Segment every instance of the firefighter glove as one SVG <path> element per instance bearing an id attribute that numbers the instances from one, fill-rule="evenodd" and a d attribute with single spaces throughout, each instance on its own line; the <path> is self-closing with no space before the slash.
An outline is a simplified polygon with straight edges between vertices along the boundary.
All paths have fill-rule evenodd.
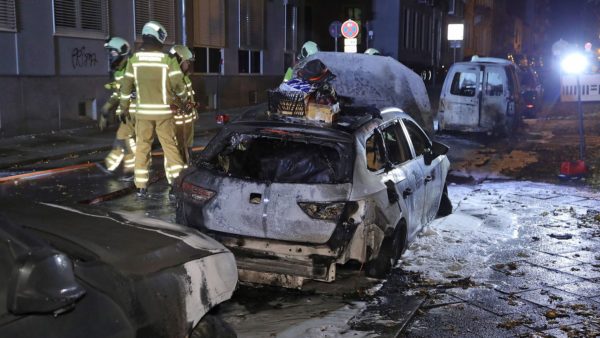
<path id="1" fill-rule="evenodd" d="M 119 119 L 122 123 L 127 124 L 128 121 L 130 121 L 130 114 L 128 110 L 126 110 L 122 112 L 122 113 L 118 115 Z"/>
<path id="2" fill-rule="evenodd" d="M 108 125 L 108 120 L 107 115 L 103 114 L 101 114 L 99 118 L 98 125 L 98 126 L 101 132 L 107 129 Z"/>

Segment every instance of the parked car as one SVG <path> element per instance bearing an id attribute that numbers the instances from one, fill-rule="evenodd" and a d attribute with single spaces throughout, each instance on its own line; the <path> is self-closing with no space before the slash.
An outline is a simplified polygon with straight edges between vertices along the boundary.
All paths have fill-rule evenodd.
<path id="1" fill-rule="evenodd" d="M 230 298 L 237 284 L 237 271 L 233 254 L 211 238 L 192 229 L 156 220 L 142 218 L 134 219 L 126 214 L 111 214 L 80 207 L 74 208 L 49 204 L 36 204 L 20 201 L 3 201 L 0 216 L 0 275 L 5 277 L 0 278 L 0 337 L 223 337 L 235 337 L 235 333 L 210 310 Z"/>
<path id="2" fill-rule="evenodd" d="M 518 125 L 523 108 L 523 103 L 516 65 L 508 60 L 484 57 L 473 57 L 471 62 L 459 62 L 452 65 L 445 79 L 441 92 L 438 113 L 439 130 L 444 130 L 470 132 L 482 132 L 500 135 L 507 135 L 515 129 Z"/>
<path id="3" fill-rule="evenodd" d="M 449 164 L 446 145 L 431 140 L 415 121 L 398 107 L 381 110 L 371 107 L 344 107 L 336 123 L 327 126 L 273 119 L 261 120 L 255 119 L 235 121 L 225 126 L 209 143 L 195 164 L 181 174 L 176 184 L 178 222 L 201 230 L 219 240 L 235 253 L 241 280 L 300 288 L 305 279 L 334 281 L 337 265 L 353 261 L 365 264 L 368 276 L 384 277 L 421 228 L 439 215 L 451 213 L 452 206 L 447 193 L 446 180 Z"/>
<path id="4" fill-rule="evenodd" d="M 524 103 L 523 116 L 533 118 L 535 117 L 542 107 L 543 97 L 544 92 L 537 73 L 532 67 L 520 66 L 518 72 L 522 95 Z"/>

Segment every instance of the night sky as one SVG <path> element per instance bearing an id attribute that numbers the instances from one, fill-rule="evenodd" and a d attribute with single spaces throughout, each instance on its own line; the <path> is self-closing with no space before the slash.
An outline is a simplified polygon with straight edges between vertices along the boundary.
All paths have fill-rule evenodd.
<path id="1" fill-rule="evenodd" d="M 597 36 L 600 32 L 600 19 L 598 16 L 600 5 L 588 4 L 586 0 L 577 0 L 573 1 L 559 0 L 550 0 L 549 22 L 550 26 L 548 34 L 549 41 L 554 42 L 561 38 L 573 44 L 577 44 L 581 47 L 585 42 L 590 41 L 596 47 L 600 47 L 600 41 Z"/>

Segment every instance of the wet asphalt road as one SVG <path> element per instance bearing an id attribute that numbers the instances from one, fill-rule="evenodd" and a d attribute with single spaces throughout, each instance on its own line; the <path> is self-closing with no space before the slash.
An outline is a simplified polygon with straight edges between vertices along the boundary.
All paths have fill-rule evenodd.
<path id="1" fill-rule="evenodd" d="M 261 288 L 241 287 L 232 301 L 221 307 L 222 314 L 236 329 L 240 337 L 358 337 L 362 336 L 453 337 L 507 337 L 516 336 L 595 337 L 600 330 L 600 219 L 593 211 L 600 211 L 600 194 L 580 188 L 515 181 L 498 182 L 485 181 L 474 184 L 450 185 L 449 190 L 456 212 L 448 218 L 436 220 L 411 246 L 402 262 L 383 285 L 356 272 L 346 271 L 340 280 L 332 284 L 310 283 L 304 291 L 292 291 L 275 288 Z M 118 176 L 108 174 L 95 166 L 75 171 L 36 178 L 0 183 L 0 195 L 66 204 L 74 203 L 130 187 L 132 183 L 120 181 Z M 100 208 L 129 211 L 174 222 L 174 207 L 168 199 L 166 183 L 163 179 L 150 187 L 151 198 L 141 201 L 131 193 L 119 198 L 98 204 Z M 444 140 L 454 146 L 455 157 L 468 156 L 470 149 L 480 148 L 479 143 L 457 137 L 450 137 Z M 161 158 L 154 158 L 156 171 L 162 171 Z"/>

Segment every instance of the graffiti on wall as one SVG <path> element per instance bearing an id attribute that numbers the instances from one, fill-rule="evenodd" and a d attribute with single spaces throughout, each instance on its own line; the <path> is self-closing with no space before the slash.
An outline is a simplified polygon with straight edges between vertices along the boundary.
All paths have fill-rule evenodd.
<path id="1" fill-rule="evenodd" d="M 95 67 L 98 62 L 96 55 L 96 53 L 92 52 L 87 52 L 85 45 L 80 48 L 73 48 L 71 54 L 71 61 L 73 69 L 82 68 L 90 68 Z"/>

